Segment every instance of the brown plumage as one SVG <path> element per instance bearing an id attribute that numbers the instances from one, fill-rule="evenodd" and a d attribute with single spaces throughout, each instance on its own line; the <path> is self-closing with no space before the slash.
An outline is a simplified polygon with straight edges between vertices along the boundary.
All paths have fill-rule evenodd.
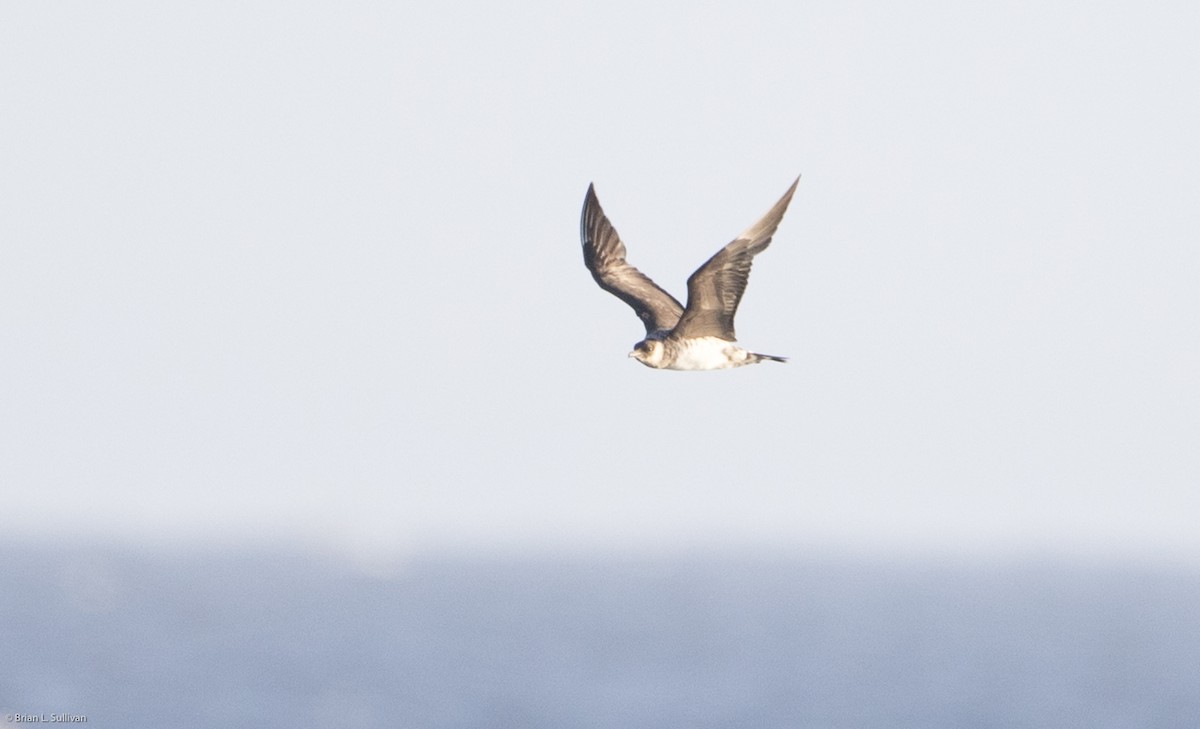
<path id="1" fill-rule="evenodd" d="M 581 218 L 581 235 L 585 264 L 601 288 L 613 294 L 632 307 L 645 326 L 648 334 L 675 328 L 685 308 L 672 296 L 626 261 L 626 249 L 617 232 L 603 212 L 593 186 L 589 185 Z"/>

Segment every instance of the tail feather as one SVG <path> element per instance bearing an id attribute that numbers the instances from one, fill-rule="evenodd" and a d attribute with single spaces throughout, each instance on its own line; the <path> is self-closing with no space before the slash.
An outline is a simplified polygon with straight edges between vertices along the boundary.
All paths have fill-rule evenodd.
<path id="1" fill-rule="evenodd" d="M 788 361 L 786 357 L 756 353 L 752 353 L 756 357 L 755 362 L 767 360 L 784 363 Z"/>

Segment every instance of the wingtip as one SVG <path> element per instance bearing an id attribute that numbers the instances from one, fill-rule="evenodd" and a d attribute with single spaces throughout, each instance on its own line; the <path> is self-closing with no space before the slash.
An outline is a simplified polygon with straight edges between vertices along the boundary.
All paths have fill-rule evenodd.
<path id="1" fill-rule="evenodd" d="M 768 243 L 775 230 L 780 223 L 788 207 L 800 180 L 799 174 L 793 183 L 769 211 L 753 225 L 741 233 L 736 240 L 764 240 Z"/>
<path id="2" fill-rule="evenodd" d="M 796 189 L 801 178 L 801 174 L 800 176 L 799 173 L 793 182 L 788 189 L 784 197 L 790 198 Z"/>
<path id="3" fill-rule="evenodd" d="M 781 199 L 782 200 L 790 200 L 796 189 L 801 178 L 801 175 L 798 174 L 785 193 Z"/>
<path id="4" fill-rule="evenodd" d="M 594 183 L 589 183 L 585 196 L 584 204 L 584 208 L 599 207 L 599 202 L 597 192 L 596 194 Z"/>

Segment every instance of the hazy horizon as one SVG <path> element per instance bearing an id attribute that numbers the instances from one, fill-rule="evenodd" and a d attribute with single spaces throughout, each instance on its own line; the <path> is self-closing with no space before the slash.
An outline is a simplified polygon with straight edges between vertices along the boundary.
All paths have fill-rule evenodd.
<path id="1" fill-rule="evenodd" d="M 536 3 L 425 8 L 376 2 L 179 6 L 115 3 L 7 4 L 0 14 L 0 76 L 8 103 L 0 122 L 0 338 L 0 504 L 8 537 L 142 544 L 307 544 L 379 558 L 432 551 L 622 551 L 670 555 L 695 549 L 996 556 L 1045 553 L 1200 562 L 1200 286 L 1199 9 L 1181 2 L 1140 5 L 1010 2 L 990 6 L 756 3 L 705 7 Z M 590 279 L 579 255 L 578 212 L 590 181 L 640 269 L 681 298 L 688 273 L 775 202 L 798 173 L 803 179 L 771 247 L 758 258 L 736 323 L 742 344 L 792 361 L 706 374 L 650 372 L 625 356 L 642 331 L 631 311 Z"/>

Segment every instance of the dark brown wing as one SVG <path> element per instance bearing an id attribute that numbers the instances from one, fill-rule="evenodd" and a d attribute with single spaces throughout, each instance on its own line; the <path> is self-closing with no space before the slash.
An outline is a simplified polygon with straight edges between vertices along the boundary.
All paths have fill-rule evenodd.
<path id="1" fill-rule="evenodd" d="M 670 330 L 678 323 L 684 307 L 675 299 L 625 260 L 626 250 L 619 236 L 601 208 L 594 190 L 594 185 L 589 185 L 581 217 L 581 237 L 585 264 L 601 288 L 613 294 L 632 307 L 644 324 L 648 333 L 660 330 Z"/>
<path id="2" fill-rule="evenodd" d="M 734 317 L 747 284 L 753 257 L 768 247 L 798 184 L 799 177 L 769 212 L 695 271 L 688 281 L 688 300 L 686 308 L 671 338 L 686 338 L 711 336 L 730 341 L 735 341 Z"/>

